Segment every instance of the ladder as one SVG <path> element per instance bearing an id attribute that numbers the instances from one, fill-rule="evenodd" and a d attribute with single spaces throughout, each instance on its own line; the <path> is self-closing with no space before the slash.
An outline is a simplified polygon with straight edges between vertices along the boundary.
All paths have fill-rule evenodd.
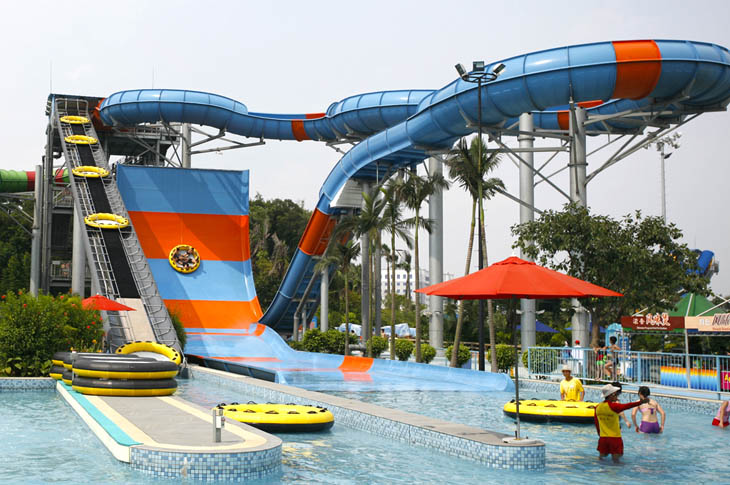
<path id="1" fill-rule="evenodd" d="M 125 301 L 146 313 L 146 319 L 137 314 L 131 319 L 127 312 L 107 312 L 105 324 L 108 343 L 113 350 L 127 342 L 153 334 L 157 342 L 167 344 L 182 353 L 172 321 L 163 302 L 136 234 L 132 226 L 121 229 L 101 229 L 85 225 L 87 255 L 92 272 L 92 280 L 99 293 L 112 299 Z M 92 122 L 75 124 L 60 121 L 63 116 L 81 116 L 91 120 L 87 100 L 59 97 L 54 99 L 51 116 L 59 137 L 70 178 L 75 204 L 82 218 L 98 212 L 109 212 L 130 219 L 115 182 L 111 176 L 91 179 L 72 175 L 73 168 L 87 165 L 109 170 L 107 158 L 99 142 L 82 146 L 66 142 L 66 137 L 73 135 L 83 135 L 99 140 Z"/>

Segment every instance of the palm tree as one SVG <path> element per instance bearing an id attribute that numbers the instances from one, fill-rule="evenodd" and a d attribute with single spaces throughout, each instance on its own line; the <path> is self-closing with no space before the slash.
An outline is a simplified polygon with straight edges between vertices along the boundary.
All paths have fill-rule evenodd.
<path id="1" fill-rule="evenodd" d="M 376 186 L 371 191 L 363 193 L 363 206 L 358 214 L 350 214 L 341 219 L 335 228 L 333 239 L 339 238 L 345 235 L 356 237 L 368 235 L 370 240 L 377 239 L 377 233 L 383 228 L 382 213 L 386 204 L 384 198 L 380 197 L 380 187 Z M 362 251 L 362 265 L 363 273 L 361 289 L 363 308 L 368 310 L 371 300 L 372 287 L 369 276 L 371 272 L 370 248 L 366 246 Z M 363 321 L 362 334 L 368 349 L 368 355 L 370 355 L 370 339 L 372 332 L 369 317 Z"/>
<path id="2" fill-rule="evenodd" d="M 496 153 L 488 154 L 483 145 L 483 141 L 478 138 L 474 138 L 469 147 L 465 139 L 460 140 L 454 155 L 445 161 L 449 171 L 449 177 L 457 182 L 472 198 L 472 204 L 470 230 L 465 270 L 465 274 L 469 274 L 470 270 L 476 219 L 476 213 L 479 197 L 479 181 L 481 180 L 482 198 L 490 200 L 499 189 L 504 190 L 504 182 L 498 178 L 484 178 L 490 173 L 497 168 L 501 160 Z M 463 324 L 463 301 L 459 301 L 458 315 L 453 348 L 450 365 L 456 368 L 459 347 Z M 493 312 L 492 300 L 487 300 L 490 349 L 494 349 L 494 344 L 496 339 Z M 483 265 L 486 266 L 488 261 L 485 241 L 486 237 L 483 225 L 482 235 Z M 491 351 L 491 372 L 497 372 L 496 352 Z M 483 163 L 479 164 L 480 143 Z M 481 221 L 484 223 L 483 208 Z"/>
<path id="3" fill-rule="evenodd" d="M 415 211 L 414 222 L 414 255 L 415 277 L 415 286 L 420 289 L 420 276 L 419 255 L 418 234 L 421 226 L 429 232 L 431 228 L 431 222 L 429 219 L 420 217 L 420 209 L 422 204 L 434 193 L 439 190 L 448 189 L 449 185 L 445 178 L 440 174 L 429 174 L 427 170 L 425 176 L 419 176 L 415 171 L 411 171 L 403 187 L 403 196 L 406 206 Z M 418 294 L 415 298 L 416 350 L 416 362 L 421 362 L 421 342 L 420 305 L 418 302 Z"/>
<path id="4" fill-rule="evenodd" d="M 333 266 L 337 266 L 344 279 L 345 307 L 345 355 L 349 355 L 349 336 L 350 332 L 349 309 L 349 275 L 353 260 L 360 254 L 360 245 L 350 240 L 346 242 L 342 243 L 339 238 L 331 238 L 332 242 L 315 266 L 314 271 L 319 273 L 325 268 L 329 268 Z"/>
<path id="5" fill-rule="evenodd" d="M 412 255 L 409 251 L 404 251 L 397 265 L 397 269 L 402 269 L 406 274 L 405 289 L 405 293 L 406 299 L 410 302 L 411 289 L 410 282 L 410 276 L 412 269 Z"/>
<path id="6" fill-rule="evenodd" d="M 404 241 L 409 249 L 413 246 L 407 231 L 411 222 L 402 218 L 402 210 L 403 204 L 401 196 L 403 185 L 401 178 L 392 178 L 382 190 L 386 204 L 385 208 L 382 215 L 382 220 L 384 224 L 384 231 L 390 235 L 391 244 L 390 249 L 389 268 L 392 262 L 392 274 L 389 269 L 389 286 L 391 301 L 391 321 L 390 344 L 390 356 L 391 360 L 395 360 L 395 352 L 396 286 L 395 275 L 398 264 L 395 244 L 397 237 Z M 407 264 L 410 266 L 410 256 Z"/>

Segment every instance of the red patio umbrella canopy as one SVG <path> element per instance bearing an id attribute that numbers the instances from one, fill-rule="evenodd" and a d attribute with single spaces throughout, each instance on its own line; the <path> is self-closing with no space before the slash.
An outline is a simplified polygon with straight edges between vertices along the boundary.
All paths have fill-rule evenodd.
<path id="1" fill-rule="evenodd" d="M 538 265 L 513 256 L 469 275 L 415 290 L 416 292 L 462 300 L 485 299 L 507 299 L 514 298 L 547 299 L 573 297 L 624 296 L 619 293 Z"/>
<path id="2" fill-rule="evenodd" d="M 85 308 L 94 309 L 101 311 L 136 311 L 135 309 L 117 302 L 101 295 L 97 294 L 97 295 L 82 300 L 82 304 Z"/>

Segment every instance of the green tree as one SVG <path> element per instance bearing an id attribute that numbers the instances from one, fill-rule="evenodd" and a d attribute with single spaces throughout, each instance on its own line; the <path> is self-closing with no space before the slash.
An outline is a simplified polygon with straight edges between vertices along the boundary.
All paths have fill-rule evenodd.
<path id="1" fill-rule="evenodd" d="M 538 220 L 512 227 L 512 231 L 518 238 L 514 245 L 541 264 L 593 283 L 622 293 L 625 297 L 593 298 L 582 299 L 582 305 L 591 312 L 593 324 L 591 346 L 597 345 L 599 326 L 616 321 L 623 315 L 630 315 L 639 308 L 649 308 L 657 311 L 671 308 L 679 299 L 681 290 L 708 295 L 707 280 L 696 273 L 697 257 L 686 245 L 679 242 L 683 232 L 673 224 L 667 224 L 659 217 L 643 217 L 639 211 L 616 220 L 606 216 L 591 215 L 587 209 L 571 203 L 561 211 L 546 211 Z"/>
<path id="2" fill-rule="evenodd" d="M 390 359 L 395 361 L 395 340 L 396 310 L 396 283 L 395 272 L 397 265 L 396 238 L 398 238 L 405 242 L 408 249 L 412 248 L 412 242 L 410 237 L 407 232 L 411 225 L 409 221 L 403 218 L 403 207 L 402 190 L 403 188 L 402 177 L 393 177 L 382 190 L 384 195 L 385 205 L 382 218 L 385 223 L 385 230 L 390 236 L 390 242 L 389 269 L 392 264 L 392 273 L 389 271 L 390 315 L 390 324 L 391 328 L 390 337 Z M 409 278 L 407 278 L 407 287 L 409 290 Z M 410 271 L 406 274 L 410 275 Z"/>
<path id="3" fill-rule="evenodd" d="M 448 190 L 449 184 L 440 173 L 430 174 L 427 170 L 425 176 L 420 176 L 414 171 L 409 171 L 402 190 L 402 194 L 405 205 L 416 213 L 413 219 L 414 235 L 414 246 L 415 286 L 420 289 L 419 243 L 419 230 L 422 226 L 426 231 L 430 232 L 433 222 L 427 218 L 421 218 L 420 209 L 424 202 L 433 194 L 439 190 Z M 415 303 L 415 315 L 416 343 L 415 348 L 416 362 L 421 362 L 421 318 L 418 294 L 414 297 Z"/>
<path id="4" fill-rule="evenodd" d="M 333 238 L 331 243 L 328 247 L 321 264 L 337 265 L 344 278 L 345 308 L 345 333 L 349 336 L 350 332 L 349 291 L 349 275 L 352 265 L 352 261 L 360 254 L 360 245 L 350 240 L 344 243 L 339 242 L 339 238 Z M 349 355 L 349 338 L 345 340 L 345 355 Z"/>
<path id="5" fill-rule="evenodd" d="M 30 278 L 31 224 L 26 219 L 10 216 L 11 212 L 16 214 L 20 211 L 26 214 L 33 214 L 33 201 L 20 201 L 16 199 L 10 199 L 4 200 L 0 199 L 0 292 L 4 293 L 14 291 L 28 287 Z"/>
<path id="6" fill-rule="evenodd" d="M 465 275 L 470 273 L 472 252 L 476 221 L 476 212 L 478 204 L 481 210 L 482 232 L 483 266 L 488 266 L 483 205 L 477 203 L 482 199 L 491 199 L 498 190 L 504 190 L 505 186 L 501 179 L 487 176 L 497 168 L 501 160 L 497 153 L 489 155 L 485 149 L 483 140 L 474 137 L 469 147 L 465 139 L 461 139 L 454 154 L 445 160 L 450 178 L 457 182 L 459 186 L 468 192 L 472 199 L 472 205 L 469 237 L 465 269 Z M 454 338 L 454 346 L 459 348 L 463 325 L 464 303 L 460 300 Z M 490 349 L 494 346 L 496 336 L 495 331 L 493 306 L 492 300 L 487 300 Z M 498 368 L 496 357 L 493 352 L 491 362 L 491 372 L 497 372 Z M 458 364 L 456 352 L 450 359 L 450 365 L 455 368 Z"/>

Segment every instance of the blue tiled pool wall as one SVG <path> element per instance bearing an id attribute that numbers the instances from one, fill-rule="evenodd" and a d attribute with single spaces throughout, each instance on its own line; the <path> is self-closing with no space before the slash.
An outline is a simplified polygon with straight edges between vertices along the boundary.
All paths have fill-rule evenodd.
<path id="1" fill-rule="evenodd" d="M 193 480 L 210 481 L 245 481 L 261 479 L 281 473 L 281 446 L 265 450 L 251 451 L 240 453 L 192 453 L 164 451 L 138 447 L 131 447 L 130 452 L 130 466 L 134 469 L 156 477 L 167 478 L 185 478 Z"/>
<path id="2" fill-rule="evenodd" d="M 52 378 L 0 378 L 0 391 L 42 390 L 55 390 L 56 380 Z"/>
<path id="3" fill-rule="evenodd" d="M 520 470 L 545 470 L 545 446 L 533 446 L 525 447 L 492 445 L 445 434 L 419 427 L 359 412 L 327 403 L 303 398 L 292 394 L 250 384 L 233 376 L 229 378 L 201 368 L 194 373 L 194 378 L 206 380 L 213 383 L 236 387 L 249 396 L 269 402 L 281 402 L 325 406 L 332 412 L 337 423 L 380 436 L 434 449 L 447 454 L 479 462 L 494 468 Z"/>
<path id="4" fill-rule="evenodd" d="M 705 413 L 713 415 L 716 413 L 719 405 L 717 401 L 663 396 L 652 396 L 662 407 L 670 411 L 676 411 L 700 413 Z M 536 381 L 524 381 L 520 380 L 520 392 L 526 391 L 554 393 L 559 396 L 559 382 L 547 381 L 542 382 Z M 603 400 L 600 389 L 586 386 L 585 388 L 585 400 L 599 402 Z M 528 399 L 532 396 L 520 394 L 521 399 Z M 635 391 L 629 390 L 625 390 L 624 394 L 635 394 Z"/>

